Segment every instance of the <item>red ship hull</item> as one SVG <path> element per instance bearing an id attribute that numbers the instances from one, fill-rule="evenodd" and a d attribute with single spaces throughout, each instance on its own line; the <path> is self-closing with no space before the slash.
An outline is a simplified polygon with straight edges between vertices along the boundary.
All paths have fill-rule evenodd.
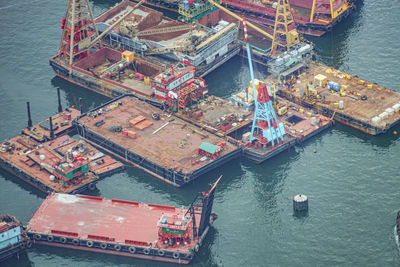
<path id="1" fill-rule="evenodd" d="M 215 214 L 211 212 L 213 203 L 215 189 L 220 177 L 208 193 L 204 192 L 194 200 L 188 210 L 156 204 L 144 204 L 137 202 L 113 199 L 109 200 L 98 197 L 81 195 L 53 194 L 49 195 L 38 209 L 26 227 L 26 234 L 37 244 L 101 253 L 165 262 L 184 264 L 188 264 L 199 249 L 211 225 L 216 218 Z M 184 229 L 186 235 L 178 235 Z"/>

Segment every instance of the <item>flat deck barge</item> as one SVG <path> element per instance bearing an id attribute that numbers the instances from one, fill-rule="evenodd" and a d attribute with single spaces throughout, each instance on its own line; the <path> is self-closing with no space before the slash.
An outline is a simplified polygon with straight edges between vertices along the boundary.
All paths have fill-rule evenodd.
<path id="1" fill-rule="evenodd" d="M 216 216 L 212 211 L 215 189 L 219 179 L 210 190 L 199 195 L 188 209 L 182 209 L 169 206 L 154 204 L 143 204 L 138 202 L 113 199 L 109 200 L 98 197 L 79 195 L 52 194 L 47 197 L 28 223 L 26 229 L 28 236 L 38 244 L 102 253 L 118 255 L 143 259 L 165 262 L 187 264 L 193 259 Z"/>
<path id="2" fill-rule="evenodd" d="M 279 89 L 278 94 L 294 102 L 314 109 L 320 113 L 330 117 L 339 122 L 369 134 L 375 135 L 384 133 L 395 125 L 399 123 L 400 119 L 400 93 L 396 92 L 384 87 L 329 67 L 317 62 L 312 62 L 308 69 L 298 75 L 295 79 L 279 83 Z"/>
<path id="3" fill-rule="evenodd" d="M 321 114 L 316 113 L 313 109 L 305 108 L 297 104 L 291 102 L 281 97 L 277 97 L 278 106 L 287 106 L 287 111 L 285 114 L 279 115 L 278 119 L 283 122 L 287 133 L 292 136 L 296 138 L 296 143 L 300 144 L 308 140 L 314 136 L 331 127 L 334 121 L 330 118 Z"/>
<path id="4" fill-rule="evenodd" d="M 304 142 L 332 127 L 333 123 L 333 120 L 320 114 L 317 114 L 310 109 L 303 108 L 299 105 L 290 102 L 282 98 L 277 97 L 280 107 L 285 106 L 287 110 L 286 113 L 278 116 L 278 121 L 283 123 L 286 133 L 285 142 L 273 148 L 271 147 L 248 146 L 244 148 L 244 156 L 257 163 L 261 163 L 266 160 L 296 145 L 300 145 Z M 241 139 L 244 141 L 247 139 Z"/>
<path id="5" fill-rule="evenodd" d="M 139 54 L 153 55 L 147 59 L 158 61 L 168 67 L 178 61 L 188 61 L 191 65 L 195 66 L 197 74 L 201 77 L 209 73 L 237 54 L 239 51 L 239 45 L 236 40 L 238 32 L 237 22 L 230 24 L 223 21 L 217 21 L 208 27 L 197 24 L 192 25 L 173 20 L 164 16 L 161 12 L 142 6 L 131 13 L 119 26 L 114 28 L 108 36 L 102 39 L 104 42 Z M 95 22 L 100 33 L 109 28 L 120 16 L 133 8 L 135 3 L 125 0 L 105 12 L 96 18 Z"/>
<path id="6" fill-rule="evenodd" d="M 99 179 L 123 169 L 123 164 L 104 154 L 94 148 L 83 140 L 76 140 L 66 135 L 61 136 L 46 142 L 40 143 L 28 136 L 21 134 L 2 143 L 0 150 L 0 167 L 35 187 L 44 192 L 78 193 L 87 190 L 95 190 L 95 186 Z M 65 161 L 65 158 L 78 155 L 87 159 L 89 171 L 78 177 L 66 182 L 57 178 L 54 172 L 55 166 Z"/>
<path id="7" fill-rule="evenodd" d="M 156 105 L 162 103 L 159 99 L 153 98 L 154 92 L 149 83 L 145 83 L 142 77 L 153 77 L 165 70 L 164 68 L 140 58 L 136 58 L 134 63 L 119 69 L 114 66 L 121 60 L 123 56 L 121 52 L 107 47 L 103 47 L 92 54 L 74 63 L 70 68 L 68 62 L 64 57 L 56 56 L 50 59 L 50 64 L 54 70 L 57 76 L 70 82 L 78 85 L 100 94 L 113 98 L 128 93 L 133 93 L 141 98 L 153 101 Z M 137 78 L 136 73 L 141 74 L 141 79 Z M 116 72 L 111 70 L 116 68 Z"/>
<path id="8" fill-rule="evenodd" d="M 80 115 L 80 111 L 72 107 L 67 109 L 52 116 L 45 120 L 31 126 L 30 126 L 28 122 L 28 127 L 21 130 L 21 133 L 30 137 L 34 140 L 40 143 L 44 142 L 56 137 L 66 134 L 72 133 L 75 131 L 75 127 L 73 127 L 72 122 L 74 119 Z M 28 105 L 28 121 L 31 121 L 29 103 Z M 50 118 L 52 120 L 50 124 L 50 122 Z"/>
<path id="9" fill-rule="evenodd" d="M 222 139 L 180 119 L 176 116 L 161 114 L 161 110 L 143 101 L 138 100 L 132 95 L 126 95 L 109 102 L 83 115 L 76 120 L 78 133 L 93 144 L 96 144 L 136 166 L 141 168 L 156 177 L 176 186 L 181 186 L 187 183 L 212 169 L 221 165 L 240 155 L 240 148 Z M 114 109 L 108 109 L 111 105 Z"/>
<path id="10" fill-rule="evenodd" d="M 273 145 L 270 142 L 262 143 L 253 140 L 250 142 L 251 131 L 252 125 L 249 124 L 229 134 L 229 137 L 236 141 L 239 145 L 243 147 L 243 153 L 246 158 L 258 164 L 259 164 L 287 150 L 297 144 L 300 144 L 305 141 L 331 127 L 333 123 L 333 120 L 308 108 L 303 107 L 278 96 L 275 96 L 276 100 L 273 105 L 271 99 L 271 107 L 275 113 L 277 125 L 281 125 L 284 132 L 283 138 L 280 142 Z M 237 111 L 242 110 L 251 111 L 251 116 L 254 117 L 254 100 L 251 85 L 245 92 L 241 92 L 233 95 L 231 99 Z M 256 86 L 256 90 L 261 90 L 263 82 L 255 80 Z M 265 92 L 272 97 L 273 93 L 269 87 Z M 262 130 L 266 131 L 267 129 Z"/>

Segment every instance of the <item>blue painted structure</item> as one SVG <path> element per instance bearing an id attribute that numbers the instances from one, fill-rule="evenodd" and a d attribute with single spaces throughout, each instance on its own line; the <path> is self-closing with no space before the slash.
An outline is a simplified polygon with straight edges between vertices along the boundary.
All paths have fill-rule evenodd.
<path id="1" fill-rule="evenodd" d="M 283 138 L 285 131 L 283 124 L 278 122 L 276 116 L 274 109 L 270 100 L 261 102 L 258 101 L 257 92 L 256 92 L 254 75 L 251 54 L 250 46 L 247 40 L 247 29 L 245 21 L 243 20 L 245 36 L 245 41 L 250 72 L 252 83 L 253 94 L 255 103 L 255 111 L 251 131 L 250 140 L 250 144 L 255 138 L 254 133 L 257 128 L 262 132 L 262 137 L 264 138 L 273 145 L 274 147 L 275 143 L 284 142 Z M 267 129 L 260 128 L 257 124 L 257 122 L 262 122 L 260 121 L 267 122 L 269 128 Z"/>
<path id="2" fill-rule="evenodd" d="M 22 227 L 18 226 L 11 229 L 0 234 L 0 250 L 3 249 L 8 246 L 17 244 L 19 242 L 22 240 L 21 237 L 21 228 Z"/>
<path id="3" fill-rule="evenodd" d="M 1 262 L 9 258 L 23 250 L 24 248 L 32 245 L 32 242 L 28 240 L 24 237 L 25 235 L 20 222 L 14 217 L 9 215 L 0 216 L 0 262 Z"/>

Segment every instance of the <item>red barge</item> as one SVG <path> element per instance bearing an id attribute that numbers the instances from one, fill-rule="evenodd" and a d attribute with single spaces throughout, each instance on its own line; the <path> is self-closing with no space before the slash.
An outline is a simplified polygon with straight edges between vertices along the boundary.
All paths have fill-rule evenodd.
<path id="1" fill-rule="evenodd" d="M 212 213 L 215 189 L 221 177 L 213 185 L 210 191 L 201 193 L 192 203 L 188 209 L 183 209 L 155 204 L 143 204 L 138 202 L 114 199 L 110 200 L 92 196 L 57 194 L 52 194 L 47 197 L 28 223 L 26 229 L 27 235 L 37 244 L 124 256 L 150 260 L 174 263 L 187 264 L 192 260 L 195 254 L 199 249 L 211 225 L 216 218 L 216 214 Z"/>
<path id="2" fill-rule="evenodd" d="M 298 31 L 304 34 L 319 37 L 332 30 L 334 26 L 339 23 L 348 16 L 355 6 L 354 1 L 342 0 L 289 0 L 293 15 Z M 223 0 L 218 2 L 222 4 L 235 13 L 249 21 L 256 23 L 262 27 L 272 28 L 273 29 L 276 17 L 276 1 L 262 0 Z M 175 12 L 180 9 L 185 5 L 185 1 L 171 0 L 148 0 L 147 5 L 153 6 L 169 10 Z M 194 15 L 194 19 L 200 19 L 200 23 L 203 24 L 200 13 L 205 12 L 195 5 L 190 6 L 192 3 L 196 3 L 196 1 L 188 0 L 187 3 L 193 10 Z M 217 16 L 230 22 L 230 18 L 222 13 Z M 206 0 L 197 2 L 201 4 L 211 2 Z M 207 17 L 216 17 L 213 13 Z"/>
<path id="3" fill-rule="evenodd" d="M 293 17 L 297 27 L 298 32 L 309 35 L 316 36 L 321 36 L 327 32 L 332 30 L 333 27 L 349 15 L 354 6 L 354 4 L 344 0 L 318 1 L 320 0 L 292 0 L 289 1 L 292 8 Z M 229 9 L 234 11 L 241 15 L 250 21 L 253 21 L 269 27 L 273 27 L 275 22 L 276 7 L 272 2 L 268 1 L 224 0 L 222 1 Z"/>
<path id="4" fill-rule="evenodd" d="M 70 108 L 55 115 L 46 120 L 33 125 L 31 119 L 29 102 L 28 104 L 28 127 L 22 130 L 20 135 L 9 139 L 1 143 L 0 148 L 0 167 L 44 192 L 78 193 L 87 190 L 95 190 L 98 179 L 121 170 L 124 167 L 122 163 L 117 161 L 111 157 L 104 154 L 83 140 L 75 140 L 65 133 L 74 133 L 76 130 L 71 121 L 81 113 L 77 109 Z M 59 110 L 62 110 L 60 103 Z"/>

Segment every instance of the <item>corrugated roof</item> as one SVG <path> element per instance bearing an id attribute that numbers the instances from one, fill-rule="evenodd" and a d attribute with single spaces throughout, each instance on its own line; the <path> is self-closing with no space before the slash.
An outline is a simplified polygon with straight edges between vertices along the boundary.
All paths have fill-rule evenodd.
<path id="1" fill-rule="evenodd" d="M 219 149 L 220 149 L 220 147 L 216 145 L 206 142 L 204 142 L 200 145 L 200 149 L 201 149 L 206 152 L 213 154 Z"/>

